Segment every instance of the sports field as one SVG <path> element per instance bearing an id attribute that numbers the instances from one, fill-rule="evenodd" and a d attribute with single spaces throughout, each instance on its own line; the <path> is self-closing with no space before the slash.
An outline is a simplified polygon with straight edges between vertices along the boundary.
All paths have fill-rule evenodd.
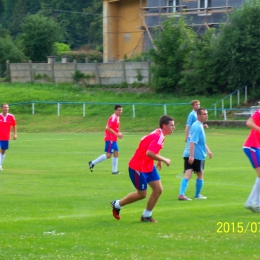
<path id="1" fill-rule="evenodd" d="M 11 141 L 3 167 L 4 171 L 0 172 L 0 259 L 8 260 L 33 259 L 112 259 L 124 260 L 171 259 L 259 259 L 260 215 L 242 208 L 254 182 L 256 176 L 241 148 L 249 130 L 245 129 L 211 129 L 206 129 L 207 143 L 213 153 L 213 159 L 206 159 L 205 176 L 205 183 L 202 194 L 209 198 L 205 200 L 178 201 L 177 197 L 183 169 L 184 130 L 178 130 L 170 136 L 167 136 L 161 154 L 171 159 L 171 167 L 162 167 L 161 174 L 164 191 L 153 212 L 153 216 L 159 223 L 141 223 L 140 218 L 146 203 L 146 199 L 124 207 L 121 211 L 121 221 L 114 219 L 111 213 L 110 201 L 121 197 L 134 190 L 128 176 L 128 161 L 136 148 L 142 134 L 125 133 L 124 139 L 119 140 L 120 153 L 119 166 L 122 175 L 111 175 L 111 160 L 105 161 L 95 166 L 93 174 L 88 170 L 88 161 L 102 154 L 103 150 L 103 133 L 73 133 L 51 134 L 37 133 L 31 134 L 19 133 L 17 141 Z M 193 198 L 195 188 L 195 176 L 192 177 L 186 195 Z"/>

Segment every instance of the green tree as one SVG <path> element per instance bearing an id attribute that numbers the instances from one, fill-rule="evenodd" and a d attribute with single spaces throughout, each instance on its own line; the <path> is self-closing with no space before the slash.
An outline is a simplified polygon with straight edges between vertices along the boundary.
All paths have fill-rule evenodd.
<path id="1" fill-rule="evenodd" d="M 23 20 L 26 16 L 28 13 L 28 0 L 17 0 L 17 1 L 14 8 L 12 16 L 11 15 L 8 27 L 9 30 L 11 35 L 14 37 L 19 33 L 21 32 L 21 26 L 20 26 Z"/>
<path id="2" fill-rule="evenodd" d="M 214 56 L 215 63 L 214 66 L 215 70 L 218 74 L 218 81 L 219 85 L 227 85 L 229 90 L 234 90 L 244 85 L 254 86 L 260 83 L 260 38 L 260 0 L 247 0 L 240 8 L 233 11 L 230 20 L 230 24 L 222 27 L 216 46 Z"/>
<path id="3" fill-rule="evenodd" d="M 10 36 L 7 36 L 3 38 L 0 37 L 0 63 L 4 63 L 8 60 L 11 62 L 21 62 L 25 57 L 25 56 L 22 51 L 19 50 L 12 40 Z"/>
<path id="4" fill-rule="evenodd" d="M 91 15 L 86 15 L 85 14 L 84 19 L 86 26 L 86 30 L 88 42 L 88 44 L 95 43 L 102 43 L 103 35 L 103 25 L 102 6 L 102 1 L 97 0 L 93 0 L 93 1 L 92 5 L 87 8 L 83 9 L 84 12 L 88 14 L 93 14 Z"/>
<path id="5" fill-rule="evenodd" d="M 24 20 L 21 26 L 22 30 L 22 33 L 20 37 L 22 47 L 26 56 L 28 56 L 31 60 L 36 61 L 45 61 L 47 56 L 53 55 L 55 52 L 55 42 L 62 41 L 62 30 L 57 22 L 50 18 L 42 17 L 44 16 L 36 14 L 34 15 L 28 15 Z"/>
<path id="6" fill-rule="evenodd" d="M 0 23 L 2 23 L 4 11 L 4 5 L 3 0 L 0 0 Z"/>
<path id="7" fill-rule="evenodd" d="M 191 29 L 187 27 L 183 16 L 177 20 L 173 17 L 163 21 L 162 24 L 163 28 L 162 32 L 158 33 L 153 43 L 156 49 L 151 49 L 149 52 L 152 58 L 153 64 L 151 67 L 151 71 L 153 74 L 152 81 L 152 85 L 156 91 L 171 92 L 178 91 L 182 77 L 183 77 L 181 73 L 184 69 L 185 62 L 187 61 L 190 54 L 196 45 L 197 37 L 196 33 Z"/>
<path id="8" fill-rule="evenodd" d="M 184 65 L 185 70 L 182 73 L 183 77 L 180 82 L 181 88 L 181 92 L 184 94 L 212 94 L 220 91 L 217 87 L 215 77 L 212 78 L 215 72 L 213 66 L 214 61 L 213 56 L 216 37 L 215 29 L 210 29 L 206 31 L 205 35 L 201 35 L 201 40 L 195 42 L 194 50 L 190 54 L 187 61 Z"/>
<path id="9" fill-rule="evenodd" d="M 72 49 L 74 49 L 91 42 L 97 42 L 102 43 L 102 1 L 90 0 L 43 0 L 41 13 L 45 16 L 50 16 L 54 17 L 57 22 L 66 30 L 65 39 L 65 43 L 70 45 Z"/>

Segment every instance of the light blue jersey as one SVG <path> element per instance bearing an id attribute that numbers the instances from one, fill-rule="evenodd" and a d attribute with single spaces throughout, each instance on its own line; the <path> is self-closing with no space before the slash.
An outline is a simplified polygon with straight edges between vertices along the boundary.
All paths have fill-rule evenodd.
<path id="1" fill-rule="evenodd" d="M 193 123 L 190 129 L 189 135 L 187 140 L 185 149 L 183 153 L 183 157 L 189 157 L 190 155 L 190 142 L 192 142 L 195 144 L 194 153 L 194 159 L 201 160 L 205 160 L 207 154 L 206 153 L 206 138 L 204 130 L 203 125 L 201 122 L 197 121 Z"/>
<path id="2" fill-rule="evenodd" d="M 197 112 L 193 110 L 189 113 L 186 124 L 186 126 L 191 127 L 193 123 L 197 120 Z"/>

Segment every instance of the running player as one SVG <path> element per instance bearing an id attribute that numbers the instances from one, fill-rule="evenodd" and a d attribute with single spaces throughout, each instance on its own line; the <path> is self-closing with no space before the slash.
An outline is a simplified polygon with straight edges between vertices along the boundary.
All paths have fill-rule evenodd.
<path id="1" fill-rule="evenodd" d="M 105 142 L 105 154 L 103 154 L 94 160 L 90 161 L 89 162 L 89 168 L 92 173 L 95 165 L 103 161 L 112 157 L 113 154 L 112 163 L 112 174 L 121 174 L 118 170 L 118 162 L 119 150 L 117 140 L 123 138 L 123 134 L 119 131 L 120 129 L 120 125 L 119 118 L 122 114 L 123 109 L 121 105 L 117 104 L 114 108 L 114 114 L 109 117 L 105 130 L 105 134 L 104 138 Z"/>
<path id="2" fill-rule="evenodd" d="M 257 177 L 255 181 L 255 183 L 247 200 L 245 204 L 245 208 L 252 210 L 254 212 L 260 212 L 260 109 L 259 109 L 254 112 L 254 114 L 247 120 L 246 124 L 251 130 L 245 142 L 244 141 L 243 149 L 250 162 L 252 166 L 255 170 Z"/>
<path id="3" fill-rule="evenodd" d="M 160 118 L 159 123 L 159 128 L 155 130 L 146 136 L 142 138 L 137 149 L 134 154 L 129 163 L 129 175 L 132 182 L 136 189 L 136 191 L 128 194 L 127 196 L 120 200 L 115 200 L 110 203 L 111 204 L 113 216 L 118 220 L 120 219 L 120 211 L 122 207 L 128 204 L 133 203 L 139 200 L 146 198 L 147 192 L 147 184 L 152 188 L 152 192 L 148 200 L 146 208 L 143 212 L 141 217 L 141 221 L 146 222 L 157 222 L 152 217 L 152 211 L 156 204 L 163 190 L 159 174 L 156 168 L 160 170 L 162 166 L 160 162 L 164 162 L 168 167 L 170 164 L 170 159 L 164 157 L 158 154 L 161 149 L 162 149 L 165 137 L 167 135 L 171 134 L 174 130 L 174 119 L 169 116 L 165 115 Z M 157 168 L 154 166 L 154 160 L 158 161 Z"/>
<path id="4" fill-rule="evenodd" d="M 9 144 L 11 128 L 13 128 L 13 139 L 16 140 L 17 138 L 17 130 L 16 121 L 14 115 L 9 113 L 9 105 L 5 103 L 5 104 L 1 104 L 2 112 L 0 115 L 0 145 L 1 149 L 0 160 L 0 170 L 3 170 L 2 164 L 3 164 L 5 157 L 6 150 L 9 148 Z"/>

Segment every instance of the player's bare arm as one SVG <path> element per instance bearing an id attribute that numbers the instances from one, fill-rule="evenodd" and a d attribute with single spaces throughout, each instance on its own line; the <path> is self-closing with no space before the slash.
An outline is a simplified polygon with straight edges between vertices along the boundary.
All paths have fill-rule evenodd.
<path id="1" fill-rule="evenodd" d="M 186 125 L 185 132 L 185 142 L 187 142 L 189 132 L 189 128 L 191 127 L 187 126 Z"/>
<path id="2" fill-rule="evenodd" d="M 247 125 L 248 127 L 257 131 L 260 132 L 260 127 L 256 125 L 253 119 L 251 118 L 249 118 L 246 123 L 246 127 Z"/>
<path id="3" fill-rule="evenodd" d="M 213 155 L 211 151 L 210 150 L 206 144 L 206 150 L 208 154 L 210 159 L 214 156 Z"/>
<path id="4" fill-rule="evenodd" d="M 13 131 L 14 135 L 13 133 L 13 139 L 16 140 L 17 138 L 17 127 L 15 126 L 13 127 Z"/>
<path id="5" fill-rule="evenodd" d="M 150 158 L 159 162 L 163 162 L 168 166 L 169 166 L 171 162 L 170 159 L 164 157 L 158 154 L 156 154 L 153 152 L 149 150 L 146 152 L 146 155 L 150 157 Z"/>
<path id="6" fill-rule="evenodd" d="M 106 126 L 106 128 L 108 131 L 116 136 L 121 139 L 122 137 L 123 139 L 123 134 L 121 132 L 117 133 L 111 128 L 108 126 Z"/>
<path id="7" fill-rule="evenodd" d="M 190 154 L 188 162 L 191 164 L 193 164 L 194 160 L 194 152 L 195 144 L 192 142 L 190 142 Z"/>

